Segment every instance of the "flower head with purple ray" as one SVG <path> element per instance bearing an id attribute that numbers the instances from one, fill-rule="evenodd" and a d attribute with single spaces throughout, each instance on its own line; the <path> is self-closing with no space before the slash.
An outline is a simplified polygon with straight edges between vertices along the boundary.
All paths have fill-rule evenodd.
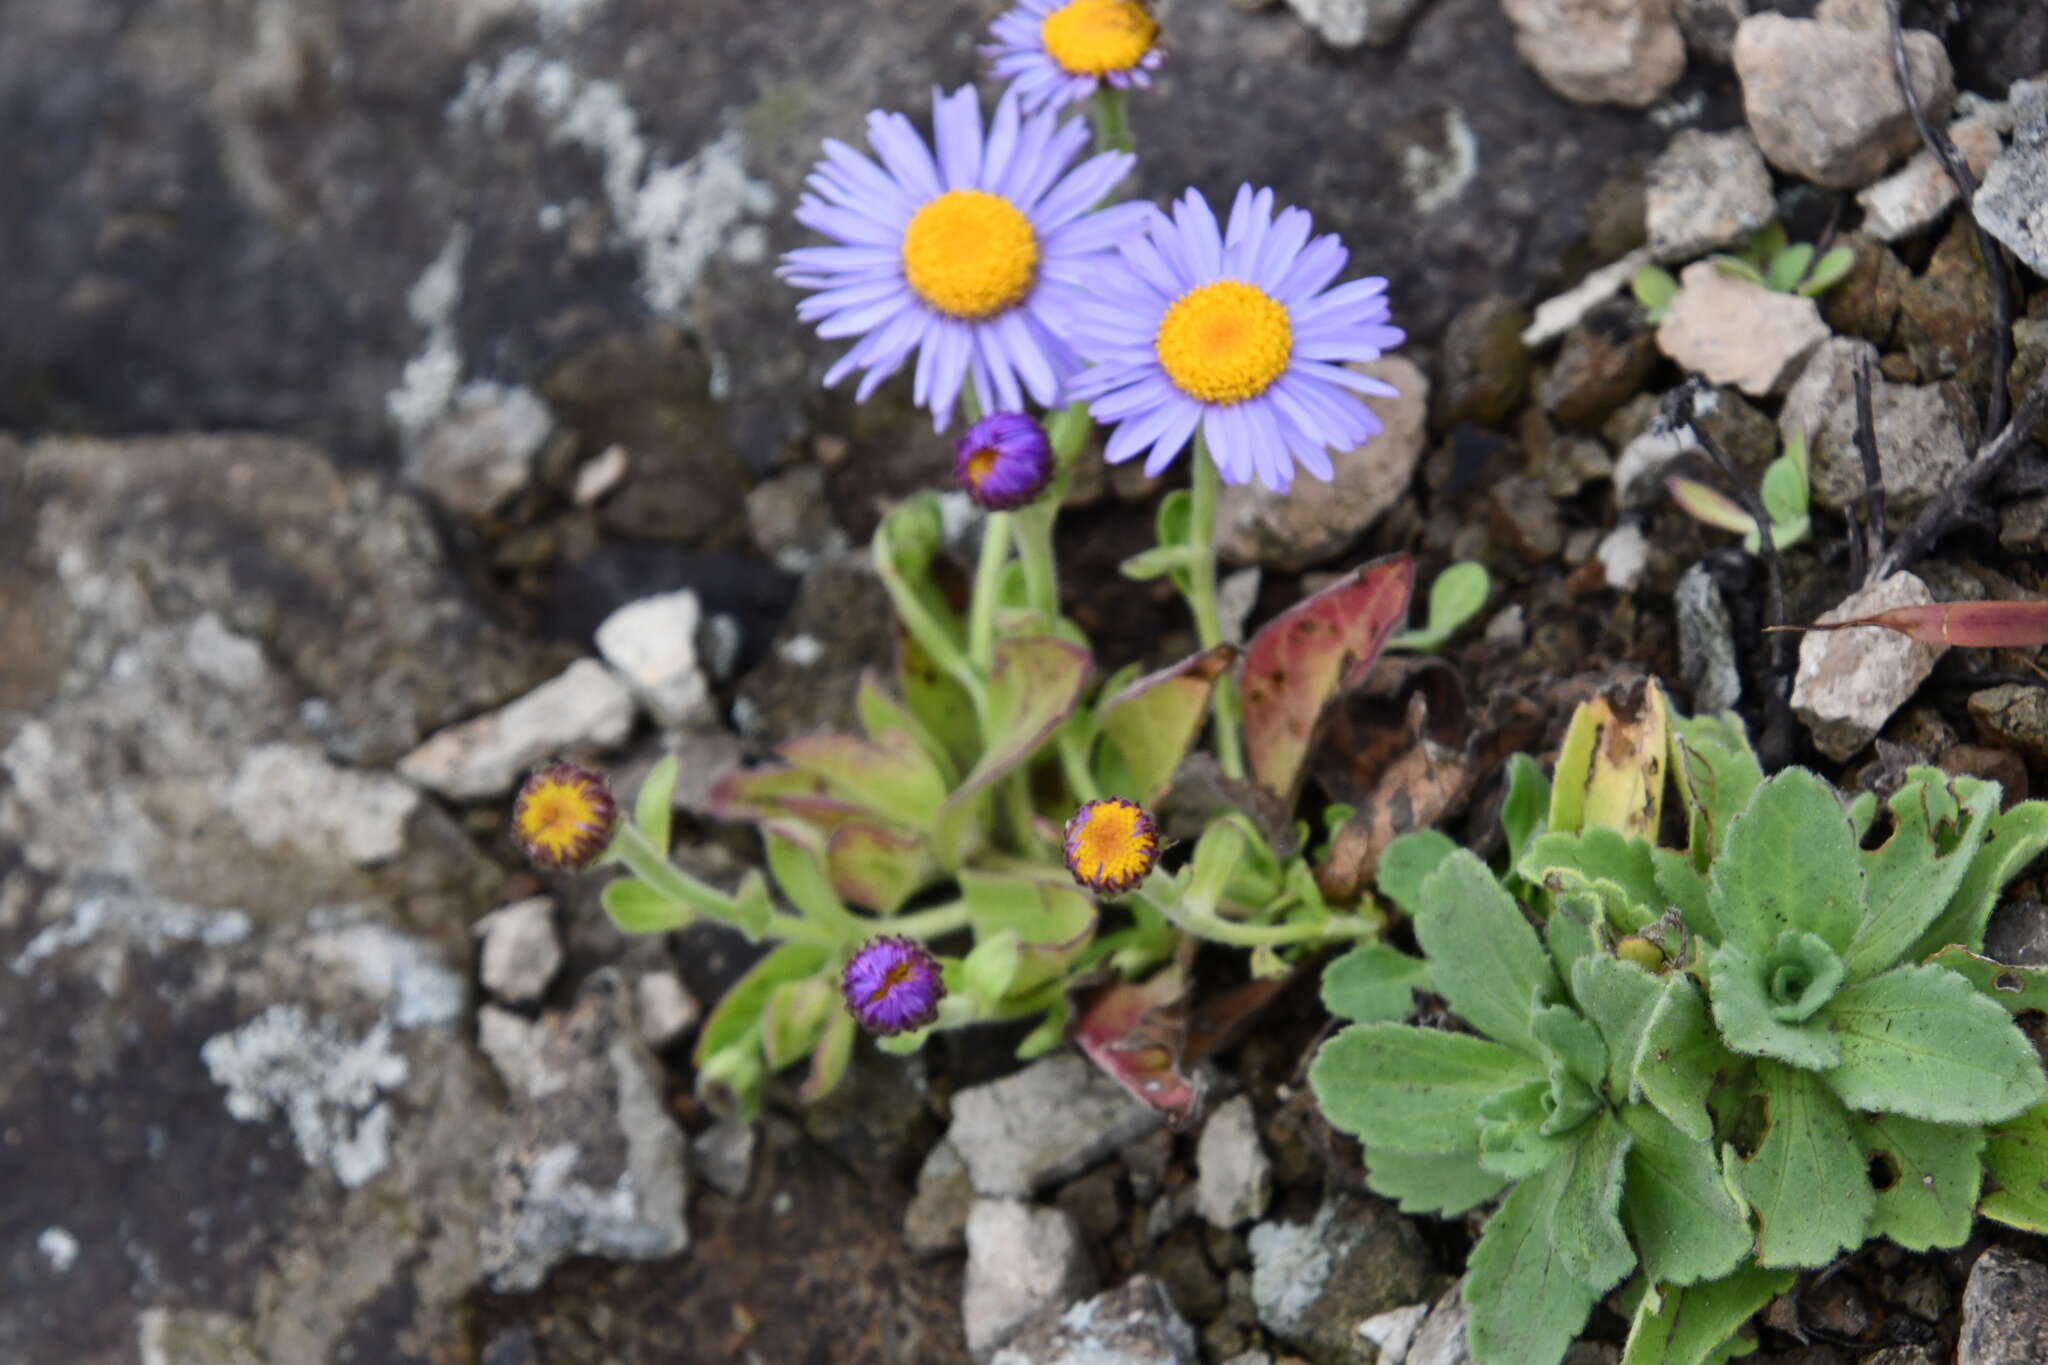
<path id="1" fill-rule="evenodd" d="M 1047 436 L 1041 425 L 1025 413 L 994 413 L 971 425 L 955 444 L 955 479 L 974 502 L 986 511 L 1010 511 L 1033 502 L 1052 480 L 1055 462 Z"/>
<path id="2" fill-rule="evenodd" d="M 799 303 L 798 314 L 827 339 L 858 338 L 825 375 L 827 385 L 864 370 L 855 398 L 864 401 L 915 353 L 913 400 L 933 411 L 936 430 L 947 426 L 964 383 L 973 382 L 983 410 L 1023 408 L 1025 393 L 1045 407 L 1061 401 L 1066 383 L 1083 363 L 1067 342 L 1082 289 L 1113 260 L 1107 250 L 1153 211 L 1140 203 L 1094 209 L 1134 164 L 1129 153 L 1107 152 L 1072 165 L 1090 138 L 1084 121 L 1061 121 L 1055 112 L 1024 116 L 1014 96 L 1001 100 L 985 133 L 975 89 L 966 86 L 950 95 L 934 90 L 935 155 L 904 115 L 876 111 L 868 119 L 868 141 L 879 162 L 829 138 L 794 216 L 838 244 L 789 251 L 778 273 L 813 294 Z"/>
<path id="3" fill-rule="evenodd" d="M 1349 255 L 1333 234 L 1311 238 L 1311 217 L 1295 207 L 1273 212 L 1273 193 L 1243 185 L 1223 228 L 1200 193 L 1190 189 L 1168 215 L 1154 210 L 1145 232 L 1120 241 L 1121 267 L 1101 274 L 1084 306 L 1076 345 L 1095 363 L 1070 389 L 1098 421 L 1114 427 L 1104 454 L 1113 463 L 1147 453 L 1145 473 L 1159 474 L 1200 429 L 1223 481 L 1241 484 L 1255 477 L 1276 492 L 1289 487 L 1296 463 L 1324 481 L 1334 474 L 1327 450 L 1352 450 L 1379 432 L 1383 425 L 1358 395 L 1395 396 L 1390 385 L 1347 368 L 1343 362 L 1374 360 L 1405 337 L 1389 320 L 1384 278 L 1366 278 L 1331 287 Z"/>
<path id="4" fill-rule="evenodd" d="M 1159 65 L 1158 24 L 1140 0 L 1022 0 L 995 20 L 990 31 L 995 41 L 980 48 L 993 77 L 1011 81 L 1010 91 L 1019 97 L 1026 112 L 1061 108 L 1087 100 L 1104 84 L 1118 90 L 1150 85 L 1149 73 Z"/>
<path id="5" fill-rule="evenodd" d="M 868 939 L 849 959 L 842 972 L 841 987 L 846 1006 L 857 1022 L 871 1033 L 888 1036 L 924 1027 L 936 1018 L 939 1002 L 946 995 L 938 962 L 915 940 L 905 936 L 883 935 Z"/>

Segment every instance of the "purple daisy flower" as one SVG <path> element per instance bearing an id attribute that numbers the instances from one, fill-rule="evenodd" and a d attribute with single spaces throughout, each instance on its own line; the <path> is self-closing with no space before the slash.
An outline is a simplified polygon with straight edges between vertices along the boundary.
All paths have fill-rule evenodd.
<path id="1" fill-rule="evenodd" d="M 934 90 L 935 157 L 904 115 L 875 111 L 868 116 L 868 139 L 881 164 L 829 138 L 795 214 L 798 221 L 841 244 L 789 251 L 778 273 L 798 287 L 817 291 L 797 308 L 825 339 L 859 337 L 824 377 L 828 387 L 856 370 L 865 370 L 855 396 L 863 402 L 915 352 L 913 401 L 933 411 L 936 430 L 947 425 L 963 384 L 971 377 L 984 410 L 1023 408 L 1025 395 L 1050 408 L 1082 362 L 1066 341 L 1082 291 L 1110 260 L 1107 249 L 1140 226 L 1151 207 L 1133 203 L 1090 211 L 1131 170 L 1133 155 L 1105 152 L 1068 169 L 1090 138 L 1087 126 L 1050 113 L 1025 117 L 1012 96 L 1000 101 L 985 138 L 977 95 L 971 85 L 948 95 Z"/>
<path id="2" fill-rule="evenodd" d="M 937 961 L 916 941 L 904 936 L 884 935 L 869 939 L 851 957 L 842 972 L 841 987 L 847 1008 L 861 1026 L 873 1033 L 888 1036 L 924 1027 L 934 1020 L 945 991 Z"/>
<path id="3" fill-rule="evenodd" d="M 1162 56 L 1155 43 L 1160 28 L 1141 0 L 1023 0 L 995 20 L 990 31 L 996 41 L 979 49 L 995 78 L 1011 80 L 1010 91 L 1018 96 L 1027 112 L 1063 107 L 1088 100 L 1103 83 L 1119 90 L 1150 85 L 1149 72 L 1159 66 Z"/>
<path id="4" fill-rule="evenodd" d="M 1405 338 L 1389 321 L 1384 278 L 1372 277 L 1330 287 L 1349 255 L 1333 234 L 1310 239 L 1311 216 L 1293 207 L 1274 214 L 1272 190 L 1241 186 L 1224 230 L 1200 193 L 1190 189 L 1168 215 L 1154 211 L 1145 233 L 1119 242 L 1123 267 L 1095 279 L 1076 344 L 1096 363 L 1072 385 L 1071 397 L 1089 402 L 1093 417 L 1115 428 L 1104 453 L 1111 463 L 1131 459 L 1147 449 L 1146 474 L 1162 472 L 1200 427 L 1223 481 L 1242 484 L 1255 476 L 1276 492 L 1288 488 L 1296 463 L 1325 481 L 1334 473 L 1326 449 L 1353 450 L 1383 427 L 1358 394 L 1395 396 L 1392 386 L 1344 367 L 1343 362 L 1376 359 Z"/>
<path id="5" fill-rule="evenodd" d="M 1023 507 L 1035 500 L 1051 481 L 1055 467 L 1048 439 L 1040 424 L 1024 413 L 994 413 L 971 425 L 956 443 L 955 478 L 977 505 L 988 511 L 1008 511 Z"/>

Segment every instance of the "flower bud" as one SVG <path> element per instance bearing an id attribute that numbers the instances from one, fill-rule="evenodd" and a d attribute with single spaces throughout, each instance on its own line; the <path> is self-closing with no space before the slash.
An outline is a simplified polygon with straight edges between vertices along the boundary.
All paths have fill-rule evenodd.
<path id="1" fill-rule="evenodd" d="M 515 840 L 529 861 L 540 867 L 577 870 L 590 866 L 608 847 L 618 814 L 614 800 L 600 775 L 568 763 L 555 763 L 533 771 L 521 786 L 515 801 L 512 825 Z"/>
<path id="2" fill-rule="evenodd" d="M 1154 868 L 1161 848 L 1157 828 L 1151 816 L 1135 803 L 1119 798 L 1091 801 L 1077 810 L 1064 827 L 1063 850 L 1066 866 L 1079 883 L 1100 895 L 1120 895 L 1136 887 Z"/>
<path id="3" fill-rule="evenodd" d="M 956 443 L 955 478 L 979 507 L 992 512 L 1018 509 L 1034 501 L 1050 482 L 1055 468 L 1049 441 L 1040 425 L 1027 414 L 994 413 L 971 425 Z"/>
<path id="4" fill-rule="evenodd" d="M 848 1010 L 859 1024 L 869 1032 L 885 1036 L 911 1031 L 932 1023 L 945 992 L 938 963 L 920 943 L 906 936 L 884 935 L 869 939 L 848 961 L 841 975 L 841 989 Z"/>

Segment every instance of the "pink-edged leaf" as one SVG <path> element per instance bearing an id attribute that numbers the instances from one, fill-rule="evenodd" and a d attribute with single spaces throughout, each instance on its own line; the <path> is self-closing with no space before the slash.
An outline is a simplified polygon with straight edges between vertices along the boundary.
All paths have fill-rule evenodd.
<path id="1" fill-rule="evenodd" d="M 793 767 L 823 779 L 835 797 L 864 806 L 894 823 L 919 827 L 929 824 L 947 797 L 946 779 L 919 741 L 905 730 L 887 730 L 871 741 L 847 734 L 821 733 L 787 741 L 776 752 Z"/>
<path id="2" fill-rule="evenodd" d="M 829 1014 L 821 1037 L 814 1048 L 807 1077 L 799 1088 L 799 1100 L 806 1104 L 814 1103 L 826 1097 L 837 1087 L 844 1075 L 851 1057 L 857 1029 L 852 1014 L 843 1008 Z"/>
<path id="3" fill-rule="evenodd" d="M 1229 669 L 1239 655 L 1234 645 L 1220 644 L 1130 683 L 1096 708 L 1101 731 L 1120 756 L 1133 790 L 1114 792 L 1148 806 L 1156 803 L 1167 791 L 1175 771 L 1200 732 L 1215 679 Z"/>
<path id="4" fill-rule="evenodd" d="M 860 807 L 833 796 L 827 783 L 815 774 L 780 766 L 768 766 L 729 773 L 712 788 L 707 807 L 718 820 L 752 823 L 793 817 L 826 830 L 864 813 Z"/>
<path id="5" fill-rule="evenodd" d="M 1242 678 L 1245 752 L 1253 778 L 1291 807 L 1298 790 L 1304 764 L 1325 707 L 1339 691 L 1357 684 L 1378 656 L 1389 634 L 1405 621 L 1414 580 L 1413 559 L 1403 553 L 1370 562 L 1283 613 L 1255 634 L 1246 652 Z"/>
<path id="6" fill-rule="evenodd" d="M 1702 523 L 1739 534 L 1745 534 L 1756 530 L 1756 521 L 1741 505 L 1724 493 L 1694 480 L 1674 476 L 1666 479 L 1667 490 L 1683 511 Z"/>
<path id="7" fill-rule="evenodd" d="M 2048 644 L 2048 601 L 1980 601 L 1908 605 L 1849 620 L 1776 628 L 1791 630 L 1837 630 L 1855 627 L 1878 627 L 1892 630 L 1925 644 L 1971 647 L 2028 647 Z"/>
<path id="8" fill-rule="evenodd" d="M 1024 995 L 1065 974 L 1093 938 L 1098 914 L 1095 903 L 1067 878 L 1060 881 L 962 871 L 960 878 L 961 890 L 977 940 L 984 940 L 1004 931 L 1014 931 L 1020 944 L 1020 960 L 1008 992 L 1014 996 Z"/>
<path id="9" fill-rule="evenodd" d="M 1070 714 L 1091 672 L 1092 660 L 1088 650 L 1047 635 L 996 641 L 988 689 L 992 733 L 975 766 L 947 804 L 955 808 L 1029 759 Z"/>
<path id="10" fill-rule="evenodd" d="M 917 641 L 899 625 L 896 632 L 898 686 L 906 707 L 949 756 L 954 771 L 963 771 L 972 764 L 979 749 L 979 725 L 971 698 L 955 679 L 944 672 Z"/>
<path id="11" fill-rule="evenodd" d="M 1186 1033 L 1185 997 L 1188 989 L 1185 969 L 1175 961 L 1141 984 L 1117 982 L 1080 996 L 1074 1003 L 1070 1038 L 1096 1066 L 1138 1100 L 1163 1114 L 1170 1125 L 1179 1128 L 1191 1124 L 1200 1114 L 1204 1088 L 1199 1079 L 1181 1072 Z"/>
<path id="12" fill-rule="evenodd" d="M 846 900 L 882 914 L 892 914 L 919 891 L 936 879 L 939 870 L 924 837 L 911 831 L 862 822 L 850 822 L 833 831 L 826 846 L 826 861 L 833 885 Z"/>
<path id="13" fill-rule="evenodd" d="M 951 754 L 929 729 L 905 704 L 889 693 L 879 677 L 873 671 L 864 671 L 857 691 L 856 706 L 862 725 L 870 740 L 879 742 L 885 734 L 899 731 L 914 738 L 941 771 L 943 780 L 949 785 L 958 775 Z"/>

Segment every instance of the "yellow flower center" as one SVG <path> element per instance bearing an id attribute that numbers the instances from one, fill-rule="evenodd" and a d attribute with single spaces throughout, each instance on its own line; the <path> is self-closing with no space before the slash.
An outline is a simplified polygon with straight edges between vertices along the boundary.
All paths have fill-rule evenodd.
<path id="1" fill-rule="evenodd" d="M 1030 291 L 1039 255 L 1037 237 L 1024 214 L 1003 197 L 980 190 L 951 190 L 919 208 L 905 230 L 901 252 L 905 276 L 912 290 L 931 307 L 954 318 L 977 320 L 997 314 L 1021 302 Z"/>
<path id="2" fill-rule="evenodd" d="M 979 490 L 1000 458 L 993 447 L 984 446 L 976 450 L 968 459 L 965 465 L 965 476 L 971 487 Z"/>
<path id="3" fill-rule="evenodd" d="M 566 859 L 579 842 L 601 833 L 604 819 L 591 796 L 579 782 L 547 781 L 537 785 L 519 805 L 516 813 L 517 833 L 524 843 L 542 849 L 557 862 Z"/>
<path id="4" fill-rule="evenodd" d="M 1061 68 L 1072 75 L 1097 75 L 1134 69 L 1152 45 L 1158 33 L 1158 24 L 1137 0 L 1072 0 L 1042 21 L 1040 36 L 1046 52 Z"/>
<path id="5" fill-rule="evenodd" d="M 1155 335 L 1154 350 L 1169 379 L 1184 393 L 1203 402 L 1228 405 L 1259 396 L 1285 372 L 1291 354 L 1292 336 L 1288 312 L 1284 306 L 1254 286 L 1234 280 L 1221 280 L 1193 289 L 1176 300 L 1163 315 Z"/>
<path id="6" fill-rule="evenodd" d="M 1080 876 L 1098 886 L 1128 889 L 1150 872 L 1159 854 L 1156 831 L 1139 806 L 1123 801 L 1101 801 L 1091 805 L 1070 840 L 1069 855 L 1070 866 Z"/>

